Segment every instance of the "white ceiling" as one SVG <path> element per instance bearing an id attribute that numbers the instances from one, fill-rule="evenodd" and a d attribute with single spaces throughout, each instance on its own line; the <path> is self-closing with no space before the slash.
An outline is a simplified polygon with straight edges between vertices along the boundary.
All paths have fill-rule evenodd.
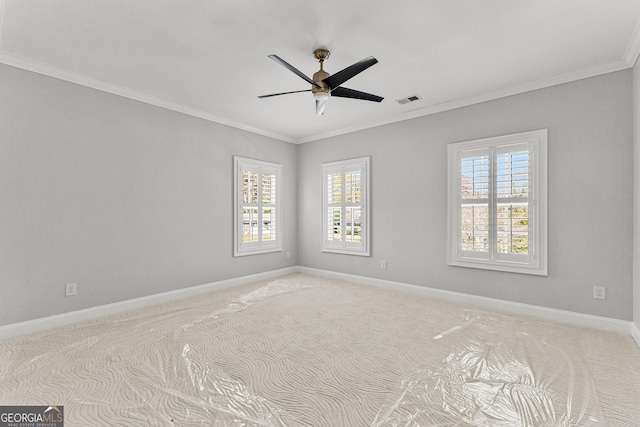
<path id="1" fill-rule="evenodd" d="M 0 0 L 0 62 L 136 99 L 291 142 L 304 142 L 599 74 L 632 67 L 640 51 L 640 0 L 397 0 L 393 1 L 341 0 L 65 0 Z M 329 99 L 324 116 L 316 117 L 313 96 L 308 92 L 258 100 L 257 95 L 311 88 L 308 83 L 267 57 L 275 53 L 310 77 L 319 67 L 311 52 L 320 46 L 332 51 L 324 69 L 332 74 L 370 55 L 380 62 L 347 82 L 344 86 L 385 97 L 382 103 L 340 98 Z M 401 106 L 395 100 L 417 94 L 423 99 Z"/>

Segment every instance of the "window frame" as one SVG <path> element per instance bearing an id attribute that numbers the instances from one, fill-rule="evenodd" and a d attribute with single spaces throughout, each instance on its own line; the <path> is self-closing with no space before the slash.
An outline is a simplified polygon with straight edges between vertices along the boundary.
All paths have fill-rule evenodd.
<path id="1" fill-rule="evenodd" d="M 283 182 L 282 172 L 283 168 L 281 164 L 237 156 L 234 156 L 234 210 L 233 214 L 234 220 L 234 257 L 279 252 L 283 251 L 283 216 L 282 212 Z M 257 210 L 258 242 L 243 242 L 243 207 L 249 205 L 254 206 Z M 243 203 L 243 171 L 253 171 L 258 173 L 258 199 L 257 203 Z M 264 208 L 275 207 L 275 219 L 276 225 L 275 240 L 264 241 L 261 224 Z M 264 173 L 275 174 L 275 203 L 264 203 L 262 196 L 262 177 Z"/>
<path id="2" fill-rule="evenodd" d="M 547 129 L 533 131 L 448 144 L 448 193 L 447 265 L 535 275 L 548 276 L 547 240 Z M 506 254 L 498 253 L 497 225 L 498 217 L 497 212 L 499 203 L 496 172 L 497 154 L 516 151 L 515 147 L 527 145 L 528 149 L 528 190 L 527 194 L 528 208 L 528 248 L 526 256 Z M 461 159 L 464 152 L 467 157 L 474 153 L 488 153 L 488 194 L 487 198 L 488 222 L 488 249 L 484 257 L 481 252 L 462 251 L 462 213 L 461 178 L 462 172 Z"/>
<path id="3" fill-rule="evenodd" d="M 362 256 L 370 256 L 370 156 L 358 158 L 322 163 L 322 252 Z M 346 208 L 361 208 L 360 242 L 347 242 L 344 238 L 339 242 L 329 240 L 327 231 L 329 227 L 328 212 L 330 205 L 328 198 L 328 175 L 340 172 L 342 177 L 341 194 L 345 195 L 345 172 L 360 170 L 360 203 L 346 203 L 346 197 L 342 197 L 339 208 L 346 212 Z M 341 222 L 341 236 L 347 236 L 346 229 L 347 225 L 346 220 Z"/>

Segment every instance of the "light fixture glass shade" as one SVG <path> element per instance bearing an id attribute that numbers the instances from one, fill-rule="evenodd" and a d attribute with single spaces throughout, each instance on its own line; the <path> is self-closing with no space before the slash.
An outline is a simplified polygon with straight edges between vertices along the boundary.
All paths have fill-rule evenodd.
<path id="1" fill-rule="evenodd" d="M 331 95 L 327 92 L 317 92 L 313 94 L 313 95 L 316 100 L 323 102 L 328 100 L 330 96 Z"/>

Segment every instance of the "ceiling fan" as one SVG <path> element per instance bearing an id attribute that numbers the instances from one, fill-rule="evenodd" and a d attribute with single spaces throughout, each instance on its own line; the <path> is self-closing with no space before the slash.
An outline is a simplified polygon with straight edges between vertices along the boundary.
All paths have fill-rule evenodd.
<path id="1" fill-rule="evenodd" d="M 323 115 L 326 102 L 332 96 L 357 99 L 377 102 L 381 102 L 384 98 L 379 96 L 343 87 L 341 85 L 348 80 L 378 62 L 374 57 L 368 57 L 332 75 L 323 70 L 323 62 L 329 58 L 330 52 L 325 49 L 315 49 L 314 56 L 320 64 L 320 70 L 315 73 L 312 79 L 308 77 L 299 70 L 276 55 L 269 55 L 267 56 L 291 71 L 312 85 L 311 89 L 287 92 L 258 96 L 261 99 L 276 96 L 295 93 L 306 92 L 312 92 L 315 99 L 316 107 L 316 115 Z"/>

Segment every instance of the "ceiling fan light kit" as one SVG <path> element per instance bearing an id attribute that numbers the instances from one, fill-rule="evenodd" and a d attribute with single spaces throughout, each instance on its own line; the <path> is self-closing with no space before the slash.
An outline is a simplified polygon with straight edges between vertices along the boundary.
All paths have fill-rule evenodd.
<path id="1" fill-rule="evenodd" d="M 331 93 L 322 91 L 318 91 L 313 94 L 313 95 L 316 100 L 321 101 L 327 101 L 329 98 Z"/>
<path id="2" fill-rule="evenodd" d="M 308 77 L 298 69 L 274 54 L 267 56 L 300 77 L 312 86 L 311 89 L 286 92 L 259 96 L 260 99 L 281 95 L 311 91 L 315 100 L 316 106 L 316 115 L 323 115 L 326 102 L 333 96 L 364 100 L 376 102 L 381 102 L 384 98 L 379 96 L 343 87 L 341 85 L 348 80 L 378 62 L 374 57 L 368 57 L 332 75 L 326 72 L 323 67 L 324 61 L 328 59 L 330 55 L 330 51 L 321 48 L 315 50 L 313 54 L 315 58 L 320 64 L 320 70 L 314 73 L 313 78 Z"/>

